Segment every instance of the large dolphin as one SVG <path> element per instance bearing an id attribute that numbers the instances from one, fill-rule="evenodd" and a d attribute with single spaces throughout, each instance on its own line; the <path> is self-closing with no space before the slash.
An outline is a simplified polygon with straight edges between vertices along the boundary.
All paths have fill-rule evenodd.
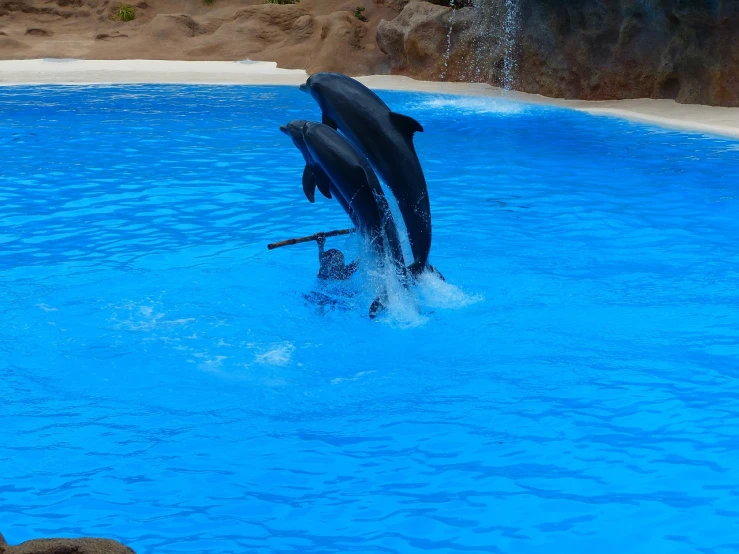
<path id="1" fill-rule="evenodd" d="M 294 120 L 284 126 L 280 126 L 280 130 L 289 137 L 301 153 L 306 163 L 303 173 L 302 182 L 303 190 L 310 203 L 314 202 L 316 187 L 320 190 L 322 194 L 328 198 L 334 197 L 342 207 L 356 227 L 360 226 L 355 213 L 343 195 L 337 188 L 326 174 L 320 165 L 315 162 L 307 148 L 303 134 L 303 128 L 309 122 L 305 120 Z"/>
<path id="2" fill-rule="evenodd" d="M 394 112 L 371 90 L 352 78 L 337 73 L 318 73 L 311 76 L 299 89 L 309 93 L 318 102 L 323 114 L 323 123 L 341 132 L 366 155 L 372 165 L 388 186 L 396 198 L 407 229 L 414 260 L 409 268 L 414 276 L 426 270 L 431 243 L 431 219 L 429 199 L 426 182 L 413 142 L 414 133 L 423 131 L 422 126 L 413 118 Z"/>
<path id="3" fill-rule="evenodd" d="M 361 153 L 336 131 L 323 124 L 308 122 L 303 125 L 302 132 L 305 146 L 313 162 L 321 168 L 332 184 L 345 200 L 353 212 L 360 233 L 368 239 L 375 252 L 382 258 L 389 256 L 396 271 L 404 277 L 406 270 L 398 231 L 379 182 L 373 170 Z"/>

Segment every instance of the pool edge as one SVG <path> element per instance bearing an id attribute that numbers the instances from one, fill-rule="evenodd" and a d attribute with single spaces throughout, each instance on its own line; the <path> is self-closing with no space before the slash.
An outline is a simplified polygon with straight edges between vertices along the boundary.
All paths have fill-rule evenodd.
<path id="1" fill-rule="evenodd" d="M 159 84 L 258 85 L 269 86 L 294 86 L 305 81 L 307 74 L 304 70 L 281 69 L 273 62 L 130 60 L 36 60 L 0 60 L 0 86 L 36 85 Z M 480 83 L 418 81 L 408 77 L 391 75 L 374 75 L 356 78 L 375 89 L 498 98 L 532 104 L 556 106 L 584 112 L 597 116 L 614 117 L 689 132 L 703 133 L 739 139 L 739 108 L 730 108 L 678 103 L 672 100 L 643 99 L 602 101 L 567 100 L 501 89 Z"/>

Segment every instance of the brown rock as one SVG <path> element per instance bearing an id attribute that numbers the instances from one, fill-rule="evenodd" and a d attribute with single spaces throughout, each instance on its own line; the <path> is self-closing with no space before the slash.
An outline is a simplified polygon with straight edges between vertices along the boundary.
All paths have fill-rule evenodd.
<path id="1" fill-rule="evenodd" d="M 380 49 L 391 58 L 392 73 L 410 74 L 422 79 L 438 79 L 441 74 L 446 45 L 446 37 L 449 27 L 448 9 L 425 2 L 413 2 L 406 6 L 397 18 L 391 21 L 380 21 L 377 33 L 377 42 Z"/>
<path id="2" fill-rule="evenodd" d="M 39 37 L 51 36 L 53 33 L 45 29 L 41 28 L 30 28 L 28 29 L 27 29 L 25 34 L 28 35 Z"/>
<path id="3" fill-rule="evenodd" d="M 4 35 L 0 37 L 0 51 L 13 52 L 26 50 L 30 47 L 26 43 L 16 40 Z"/>
<path id="4" fill-rule="evenodd" d="M 424 1 L 409 2 L 398 17 L 391 21 L 381 21 L 378 26 L 377 41 L 381 50 L 389 56 L 393 73 L 408 75 L 418 79 L 432 80 L 484 81 L 501 56 L 500 45 L 494 36 L 492 44 L 489 36 L 482 31 L 479 19 L 488 12 L 471 8 L 452 9 Z M 477 59 L 484 54 L 485 60 Z"/>
<path id="5" fill-rule="evenodd" d="M 352 75 L 393 72 L 419 78 L 486 82 L 550 96 L 596 100 L 643 97 L 673 98 L 679 101 L 739 107 L 739 1 L 727 0 L 508 0 L 517 10 L 512 43 L 506 40 L 506 4 L 504 0 L 466 0 L 454 0 L 455 10 L 449 9 L 450 0 L 305 0 L 293 5 L 265 5 L 262 0 L 216 0 L 211 7 L 198 0 L 129 1 L 136 7 L 136 19 L 125 23 L 110 18 L 118 3 L 112 0 L 0 0 L 0 59 L 60 57 L 107 59 L 275 60 L 280 67 L 318 71 L 337 71 Z M 353 13 L 361 5 L 369 22 L 359 21 Z"/>
<path id="6" fill-rule="evenodd" d="M 8 545 L 0 533 L 0 554 L 134 554 L 133 550 L 115 541 L 103 539 L 41 539 L 28 541 L 14 547 Z"/>
<path id="7" fill-rule="evenodd" d="M 0 22 L 8 37 L 23 38 L 27 49 L 8 41 L 0 42 L 0 59 L 63 57 L 90 59 L 120 59 L 251 60 L 276 61 L 280 67 L 317 71 L 330 70 L 356 75 L 390 72 L 389 60 L 378 48 L 375 40 L 376 28 L 381 18 L 390 19 L 398 15 L 396 10 L 374 0 L 301 0 L 300 4 L 286 5 L 264 4 L 264 0 L 216 0 L 209 6 L 201 0 L 183 0 L 129 1 L 135 8 L 136 19 L 128 22 L 117 21 L 112 17 L 119 3 L 112 0 L 0 0 Z M 24 35 L 29 28 L 47 30 L 50 36 Z M 358 6 L 364 7 L 365 23 L 353 16 Z"/>
<path id="8" fill-rule="evenodd" d="M 409 3 L 394 21 L 380 23 L 377 42 L 390 57 L 393 72 L 425 79 L 482 80 L 499 86 L 509 81 L 515 89 L 551 96 L 595 100 L 647 97 L 675 99 L 679 102 L 739 106 L 739 2 L 708 2 L 704 0 L 561 0 L 514 0 L 517 9 L 512 44 L 506 44 L 506 6 L 498 0 L 480 0 L 468 16 L 460 17 L 465 10 L 456 10 L 454 20 L 450 8 L 424 6 L 418 2 Z M 443 50 L 446 64 L 433 63 Z"/>
<path id="9" fill-rule="evenodd" d="M 141 33 L 142 37 L 146 37 L 160 41 L 182 41 L 189 38 L 208 33 L 207 28 L 190 16 L 183 14 L 158 14 L 144 27 Z"/>

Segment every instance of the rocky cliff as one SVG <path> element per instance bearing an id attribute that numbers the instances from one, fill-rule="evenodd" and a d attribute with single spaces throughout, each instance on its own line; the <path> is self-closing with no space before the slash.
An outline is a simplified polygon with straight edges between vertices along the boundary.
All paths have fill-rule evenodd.
<path id="1" fill-rule="evenodd" d="M 7 544 L 0 533 L 0 554 L 134 554 L 133 550 L 115 541 L 102 539 L 40 539 L 28 541 L 14 547 Z"/>
<path id="2" fill-rule="evenodd" d="M 672 98 L 680 102 L 739 107 L 739 0 L 410 0 L 304 0 L 292 5 L 265 4 L 263 0 L 145 0 L 128 0 L 135 9 L 135 20 L 124 22 L 115 18 L 119 0 L 0 0 L 0 58 L 11 59 L 55 57 L 107 59 L 252 60 L 276 61 L 280 67 L 362 75 L 391 72 L 429 80 L 458 80 L 484 82 L 548 96 L 597 100 L 641 97 Z"/>
<path id="3" fill-rule="evenodd" d="M 595 100 L 648 97 L 674 99 L 680 102 L 739 107 L 739 0 L 508 0 L 473 0 L 473 6 L 454 9 L 425 2 L 408 2 L 397 18 L 379 23 L 377 40 L 380 47 L 391 59 L 393 72 L 426 79 L 436 79 L 484 81 L 546 96 Z"/>
<path id="4" fill-rule="evenodd" d="M 134 20 L 123 21 L 115 17 L 122 2 L 118 0 L 0 0 L 0 59 L 60 58 L 102 59 L 245 60 L 276 61 L 280 67 L 316 71 L 337 71 L 353 75 L 363 75 L 389 72 L 389 60 L 378 48 L 375 40 L 377 23 L 382 19 L 393 19 L 398 11 L 371 0 L 303 0 L 294 4 L 273 4 L 258 0 L 213 0 L 210 4 L 202 0 L 125 0 L 134 10 Z"/>

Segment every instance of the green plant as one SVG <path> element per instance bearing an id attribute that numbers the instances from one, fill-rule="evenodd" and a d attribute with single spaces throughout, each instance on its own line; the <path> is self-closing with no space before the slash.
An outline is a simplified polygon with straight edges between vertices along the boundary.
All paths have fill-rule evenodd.
<path id="1" fill-rule="evenodd" d="M 113 15 L 113 19 L 126 22 L 131 21 L 135 19 L 135 10 L 132 6 L 125 4 L 121 4 L 118 8 Z"/>
<path id="2" fill-rule="evenodd" d="M 300 2 L 300 0 L 265 0 L 264 4 L 277 4 L 282 5 L 291 4 L 295 4 Z"/>
<path id="3" fill-rule="evenodd" d="M 365 22 L 369 21 L 368 20 L 363 14 L 362 12 L 364 12 L 365 8 L 360 6 L 356 8 L 354 15 L 358 20 Z"/>
<path id="4" fill-rule="evenodd" d="M 206 5 L 212 5 L 214 0 L 203 0 L 203 3 Z"/>

